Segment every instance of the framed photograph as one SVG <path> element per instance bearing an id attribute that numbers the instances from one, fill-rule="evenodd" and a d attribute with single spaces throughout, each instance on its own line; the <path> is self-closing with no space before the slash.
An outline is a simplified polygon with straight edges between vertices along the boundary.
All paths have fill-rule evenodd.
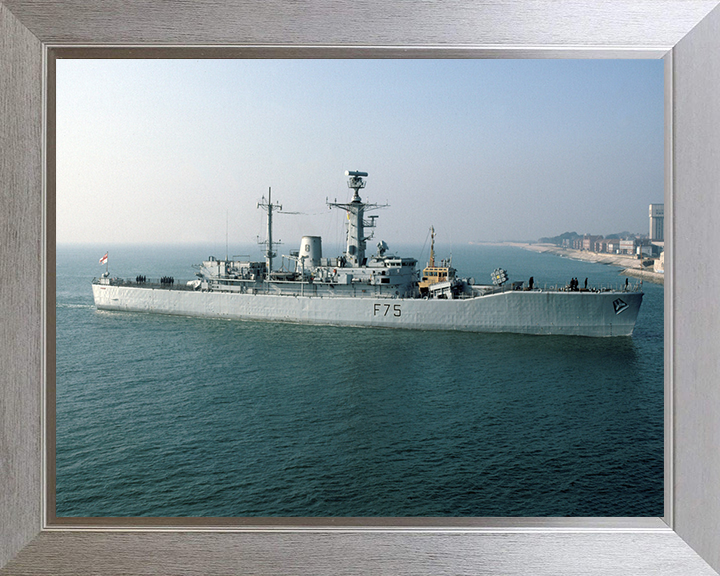
<path id="1" fill-rule="evenodd" d="M 505 517 L 660 517 L 663 511 L 663 277 L 637 268 L 646 282 L 618 275 L 623 268 L 555 256 L 560 240 L 536 240 L 569 229 L 604 231 L 608 239 L 567 234 L 569 240 L 612 244 L 578 254 L 638 267 L 637 248 L 651 254 L 646 207 L 664 198 L 664 62 L 659 59 L 198 59 L 181 49 L 177 59 L 131 59 L 110 49 L 106 58 L 67 58 L 56 48 L 47 66 L 55 81 L 55 104 L 48 105 L 55 145 L 55 247 L 55 366 L 48 371 L 48 397 L 51 401 L 49 487 L 52 521 L 71 526 L 104 517 L 198 517 L 298 523 L 302 518 Z M 359 165 L 370 171 L 334 170 L 328 167 Z"/>
<path id="2" fill-rule="evenodd" d="M 697 258 L 696 240 L 711 244 L 715 239 L 711 192 L 719 177 L 710 151 L 720 136 L 709 128 L 718 117 L 717 104 L 709 97 L 720 80 L 720 70 L 707 51 L 717 41 L 720 16 L 713 2 L 662 5 L 658 8 L 614 7 L 599 15 L 595 34 L 579 43 L 583 3 L 573 7 L 545 6 L 547 21 L 573 15 L 558 43 L 526 23 L 518 28 L 498 6 L 472 6 L 472 22 L 495 22 L 479 31 L 464 18 L 454 30 L 382 25 L 381 8 L 366 14 L 381 26 L 346 27 L 345 20 L 358 22 L 354 11 L 324 17 L 323 31 L 299 30 L 290 45 L 264 21 L 262 9 L 196 7 L 194 28 L 155 29 L 151 23 L 163 21 L 162 7 L 148 22 L 140 9 L 115 14 L 112 8 L 86 31 L 79 23 L 92 14 L 83 7 L 55 13 L 52 8 L 37 11 L 23 1 L 0 4 L 0 30 L 10 58 L 2 63 L 4 109 L 9 111 L 2 138 L 14 145 L 0 175 L 11 193 L 3 199 L 3 267 L 10 271 L 11 291 L 2 299 L 3 325 L 3 432 L 3 486 L 10 486 L 0 511 L 9 521 L 2 530 L 1 565 L 11 572 L 41 572 L 61 563 L 78 574 L 87 569 L 156 572 L 310 573 L 367 572 L 396 573 L 455 573 L 462 570 L 490 573 L 522 573 L 532 561 L 538 573 L 627 573 L 686 573 L 711 574 L 720 565 L 715 538 L 720 511 L 713 508 L 715 486 L 706 482 L 720 466 L 712 446 L 717 392 L 707 387 L 716 371 L 717 346 L 712 340 L 714 301 L 710 287 L 717 273 Z M 48 364 L 54 361 L 54 296 L 44 289 L 47 277 L 54 281 L 55 255 L 49 249 L 56 208 L 54 194 L 40 194 L 54 178 L 55 118 L 44 106 L 56 100 L 52 78 L 57 54 L 88 51 L 79 44 L 125 44 L 112 50 L 133 52 L 132 44 L 157 44 L 156 48 L 142 48 L 153 57 L 173 56 L 173 50 L 159 45 L 195 43 L 204 38 L 204 44 L 249 46 L 198 49 L 201 56 L 282 58 L 519 57 L 529 58 L 627 57 L 665 58 L 666 229 L 665 358 L 665 510 L 662 518 L 434 518 L 322 519 L 300 522 L 206 522 L 189 520 L 147 522 L 91 520 L 66 525 L 53 515 L 55 494 L 46 491 L 55 461 L 44 440 L 53 438 L 54 404 L 43 399 Z M 437 42 L 453 48 L 429 47 L 418 35 L 421 29 Z M 639 32 L 632 24 L 640 15 L 655 23 Z M 697 233 L 693 241 L 676 232 L 687 225 Z M 355 48 L 361 32 L 367 34 L 369 48 Z M 210 24 L 224 21 L 239 25 L 213 28 Z M 675 280 L 691 276 L 696 280 L 692 285 Z M 691 273 L 695 265 L 705 272 L 702 277 Z"/>

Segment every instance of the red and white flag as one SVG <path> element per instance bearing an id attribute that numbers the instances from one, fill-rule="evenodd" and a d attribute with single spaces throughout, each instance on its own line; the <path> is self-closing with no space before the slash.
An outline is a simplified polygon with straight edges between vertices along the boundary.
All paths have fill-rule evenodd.
<path id="1" fill-rule="evenodd" d="M 99 262 L 102 266 L 102 264 L 106 264 L 107 262 L 108 257 L 108 253 L 106 252 L 104 256 L 99 260 Z"/>

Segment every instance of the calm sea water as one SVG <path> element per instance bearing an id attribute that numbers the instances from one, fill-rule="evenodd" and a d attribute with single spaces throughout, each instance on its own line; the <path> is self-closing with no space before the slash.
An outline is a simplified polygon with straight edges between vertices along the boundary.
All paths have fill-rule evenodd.
<path id="1" fill-rule="evenodd" d="M 57 249 L 57 515 L 64 516 L 661 516 L 663 512 L 663 286 L 645 283 L 645 298 L 633 337 L 608 339 L 322 327 L 95 311 L 89 282 L 105 269 L 97 263 L 107 247 L 65 247 Z M 507 247 L 468 246 L 454 252 L 453 263 L 460 273 L 486 283 L 493 268 L 505 267 L 512 280 L 535 278 L 536 285 L 566 283 L 572 276 L 596 285 L 625 282 L 616 268 Z M 213 253 L 202 247 L 118 247 L 110 248 L 110 273 L 122 277 L 171 275 L 178 279 L 192 279 L 191 265 Z M 420 249 L 398 252 L 421 257 Z"/>

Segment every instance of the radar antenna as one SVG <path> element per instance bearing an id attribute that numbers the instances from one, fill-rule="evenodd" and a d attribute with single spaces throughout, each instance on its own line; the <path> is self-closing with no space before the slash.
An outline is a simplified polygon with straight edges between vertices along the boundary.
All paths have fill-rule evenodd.
<path id="1" fill-rule="evenodd" d="M 360 201 L 358 190 L 363 188 L 367 185 L 363 178 L 368 176 L 368 172 L 352 171 L 346 171 L 345 174 L 350 177 L 348 181 L 348 187 L 354 190 L 352 201 Z"/>

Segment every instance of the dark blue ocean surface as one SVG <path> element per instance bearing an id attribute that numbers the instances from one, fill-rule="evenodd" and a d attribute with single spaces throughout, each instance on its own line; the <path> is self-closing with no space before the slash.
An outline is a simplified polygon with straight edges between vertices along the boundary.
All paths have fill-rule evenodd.
<path id="1" fill-rule="evenodd" d="M 663 286 L 645 283 L 646 294 L 633 337 L 613 338 L 557 337 L 307 326 L 95 311 L 89 282 L 104 270 L 98 263 L 104 247 L 59 247 L 57 251 L 57 516 L 103 516 L 661 516 L 663 512 Z M 588 277 L 591 285 L 625 283 L 617 268 L 507 247 L 470 246 L 454 251 L 453 264 L 461 274 L 488 284 L 493 268 L 505 267 L 513 281 L 534 277 L 538 287 Z M 123 277 L 172 275 L 179 280 L 193 279 L 192 265 L 212 253 L 206 247 L 117 247 L 110 249 L 110 274 Z M 398 252 L 421 257 L 420 249 Z"/>

